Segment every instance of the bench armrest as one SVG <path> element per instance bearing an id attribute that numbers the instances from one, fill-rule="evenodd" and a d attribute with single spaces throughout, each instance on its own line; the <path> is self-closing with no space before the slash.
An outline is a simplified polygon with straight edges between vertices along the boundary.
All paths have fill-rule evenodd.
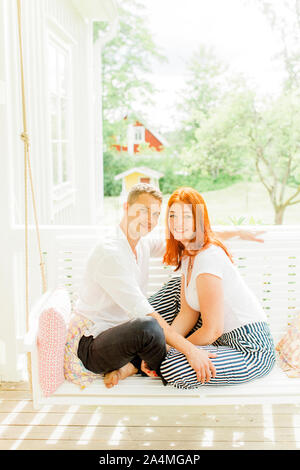
<path id="1" fill-rule="evenodd" d="M 37 336 L 38 325 L 36 324 L 25 334 L 22 340 L 22 345 L 21 347 L 23 352 L 32 352 L 36 346 Z"/>
<path id="2" fill-rule="evenodd" d="M 21 341 L 20 349 L 24 352 L 31 352 L 35 349 L 37 337 L 38 329 L 39 316 L 51 294 L 53 293 L 53 290 L 49 290 L 42 295 L 36 302 L 30 312 L 29 317 L 29 330 L 24 336 Z"/>

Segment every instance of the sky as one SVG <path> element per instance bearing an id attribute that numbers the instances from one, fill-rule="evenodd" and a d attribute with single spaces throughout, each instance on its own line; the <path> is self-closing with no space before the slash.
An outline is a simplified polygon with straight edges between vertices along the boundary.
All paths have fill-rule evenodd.
<path id="1" fill-rule="evenodd" d="M 176 115 L 175 104 L 178 93 L 184 86 L 188 60 L 200 44 L 212 46 L 220 59 L 228 63 L 232 70 L 244 74 L 260 94 L 274 93 L 278 91 L 284 73 L 278 62 L 273 58 L 279 49 L 279 40 L 271 29 L 265 17 L 253 4 L 247 5 L 244 0 L 144 0 L 149 20 L 149 27 L 152 32 L 154 40 L 168 59 L 168 64 L 153 64 L 154 83 L 159 90 L 157 101 L 158 105 L 154 106 L 149 115 L 156 128 L 165 131 L 172 129 L 172 124 Z"/>

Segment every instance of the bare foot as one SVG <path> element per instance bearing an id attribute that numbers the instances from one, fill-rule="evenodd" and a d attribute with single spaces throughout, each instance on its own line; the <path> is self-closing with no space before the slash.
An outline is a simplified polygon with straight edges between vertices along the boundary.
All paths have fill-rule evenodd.
<path id="1" fill-rule="evenodd" d="M 118 369 L 104 375 L 104 383 L 107 388 L 111 388 L 114 386 L 118 384 L 119 380 L 122 380 L 138 372 L 138 368 L 137 370 L 132 363 L 129 363 Z"/>
<path id="2" fill-rule="evenodd" d="M 119 370 L 115 370 L 111 372 L 104 375 L 104 383 L 107 388 L 111 388 L 116 385 L 117 385 L 120 378 L 120 374 Z"/>

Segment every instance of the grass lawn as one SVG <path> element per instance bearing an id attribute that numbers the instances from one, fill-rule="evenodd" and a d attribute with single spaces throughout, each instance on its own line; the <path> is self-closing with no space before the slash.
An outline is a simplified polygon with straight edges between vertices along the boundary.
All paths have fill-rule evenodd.
<path id="1" fill-rule="evenodd" d="M 244 224 L 249 224 L 253 223 L 260 224 L 274 224 L 274 211 L 267 192 L 261 183 L 251 183 L 239 182 L 227 188 L 214 191 L 203 192 L 202 194 L 206 202 L 211 223 L 216 224 L 233 225 L 241 218 Z M 119 197 L 106 197 L 104 200 L 104 215 L 106 224 L 118 223 L 120 219 L 122 212 L 120 205 Z M 300 203 L 287 208 L 284 217 L 283 224 L 300 225 Z M 162 214 L 160 220 L 161 225 L 164 221 L 165 210 L 169 195 L 164 195 Z M 295 190 L 292 189 L 287 192 L 287 196 L 293 194 Z"/>

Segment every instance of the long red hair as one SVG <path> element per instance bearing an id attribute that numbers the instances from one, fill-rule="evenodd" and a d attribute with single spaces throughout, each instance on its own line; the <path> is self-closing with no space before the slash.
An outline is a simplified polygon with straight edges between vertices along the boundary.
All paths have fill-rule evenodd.
<path id="1" fill-rule="evenodd" d="M 220 240 L 217 239 L 211 228 L 207 210 L 206 204 L 202 196 L 194 189 L 190 187 L 180 187 L 172 193 L 167 204 L 166 219 L 166 251 L 163 258 L 163 262 L 164 264 L 176 266 L 175 272 L 181 267 L 182 259 L 184 255 L 195 256 L 200 251 L 207 249 L 211 244 L 216 245 L 221 247 L 232 262 L 233 263 L 232 257 L 227 249 Z M 181 242 L 175 239 L 169 228 L 169 214 L 171 206 L 175 203 L 179 203 L 181 202 L 187 204 L 191 207 L 193 216 L 195 237 L 190 242 L 194 242 L 200 239 L 201 243 L 195 254 L 185 248 Z"/>

